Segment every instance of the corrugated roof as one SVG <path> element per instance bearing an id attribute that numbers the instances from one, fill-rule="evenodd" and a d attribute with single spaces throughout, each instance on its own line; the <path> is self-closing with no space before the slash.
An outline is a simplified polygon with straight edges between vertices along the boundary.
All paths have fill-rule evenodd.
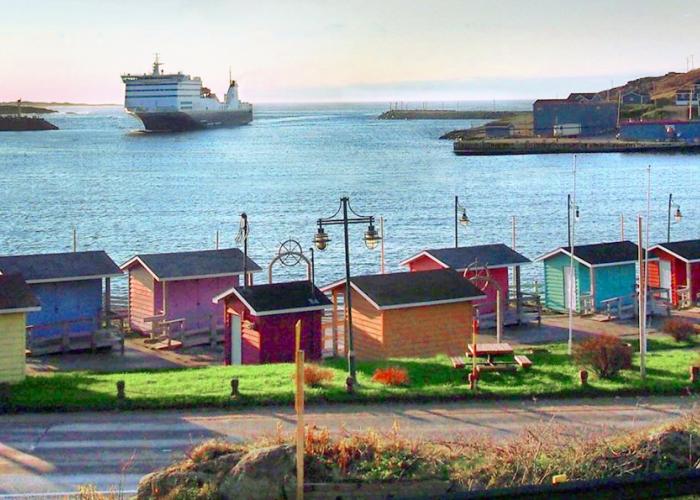
<path id="1" fill-rule="evenodd" d="M 38 308 L 40 304 L 38 300 L 29 287 L 21 275 L 16 273 L 0 275 L 0 311 L 18 310 L 27 309 Z"/>
<path id="2" fill-rule="evenodd" d="M 498 244 L 491 244 L 465 247 L 433 249 L 425 250 L 431 255 L 451 268 L 457 270 L 462 270 L 473 264 L 477 263 L 481 266 L 498 267 L 530 263 L 531 261 L 526 257 L 504 244 L 500 243 Z"/>
<path id="3" fill-rule="evenodd" d="M 190 279 L 213 276 L 221 276 L 234 275 L 243 273 L 244 254 L 240 249 L 236 248 L 228 249 L 149 254 L 138 254 L 126 263 L 122 265 L 122 269 L 129 267 L 138 259 L 160 280 Z M 252 259 L 247 258 L 247 272 L 253 272 L 262 270 Z"/>
<path id="4" fill-rule="evenodd" d="M 688 261 L 700 260 L 700 239 L 695 239 L 693 240 L 688 240 L 665 243 L 662 243 L 657 246 L 669 251 Z"/>
<path id="5" fill-rule="evenodd" d="M 350 282 L 380 308 L 387 308 L 405 305 L 418 305 L 422 303 L 467 301 L 484 297 L 484 293 L 455 271 L 447 269 L 438 270 L 369 275 L 352 277 Z"/>
<path id="6" fill-rule="evenodd" d="M 277 311 L 318 308 L 322 309 L 332 304 L 326 295 L 318 288 L 307 281 L 295 281 L 291 282 L 285 282 L 250 286 L 245 288 L 239 287 L 224 293 L 229 296 L 234 293 L 241 298 L 257 313 L 271 313 Z"/>
<path id="7" fill-rule="evenodd" d="M 13 273 L 20 273 L 27 282 L 65 281 L 121 275 L 122 272 L 114 261 L 103 251 L 84 251 L 77 252 L 46 254 L 11 256 L 0 256 L 0 273 L 6 274 Z"/>

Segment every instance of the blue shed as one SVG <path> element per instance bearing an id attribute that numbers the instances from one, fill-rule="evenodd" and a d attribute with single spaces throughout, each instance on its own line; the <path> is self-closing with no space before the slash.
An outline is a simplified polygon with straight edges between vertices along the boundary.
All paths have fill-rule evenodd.
<path id="1" fill-rule="evenodd" d="M 690 143 L 700 143 L 700 120 L 687 121 L 677 120 L 657 120 L 655 121 L 638 121 L 621 123 L 618 138 L 622 140 L 633 141 L 655 141 L 659 142 L 674 141 L 680 141 Z"/>
<path id="2" fill-rule="evenodd" d="M 96 328 L 102 312 L 110 309 L 110 278 L 121 276 L 122 272 L 114 261 L 103 251 L 85 251 L 81 252 L 12 256 L 0 256 L 0 274 L 20 273 L 41 303 L 41 310 L 29 313 L 27 323 L 32 326 L 30 339 L 34 341 L 48 340 L 65 335 L 74 336 L 93 332 Z"/>
<path id="3" fill-rule="evenodd" d="M 535 135 L 546 137 L 553 137 L 555 125 L 569 125 L 576 128 L 580 131 L 575 135 L 584 136 L 594 136 L 614 133 L 617 127 L 618 103 L 596 101 L 560 99 L 539 99 L 533 103 L 533 130 Z"/>
<path id="4" fill-rule="evenodd" d="M 575 309 L 578 313 L 598 311 L 605 307 L 604 301 L 619 297 L 627 304 L 632 303 L 636 292 L 636 265 L 638 257 L 638 246 L 630 241 L 618 241 L 620 242 L 603 243 L 575 246 L 573 253 L 574 264 L 572 273 L 570 247 L 561 247 L 537 258 L 544 263 L 545 307 L 552 310 L 563 312 L 568 310 L 572 274 L 574 277 Z"/>

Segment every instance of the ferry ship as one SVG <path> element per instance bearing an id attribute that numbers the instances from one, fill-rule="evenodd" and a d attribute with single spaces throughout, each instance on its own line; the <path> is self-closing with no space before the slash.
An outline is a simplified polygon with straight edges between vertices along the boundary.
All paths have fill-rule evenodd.
<path id="1" fill-rule="evenodd" d="M 161 69 L 162 64 L 156 54 L 151 74 L 134 75 L 126 74 L 121 77 L 125 85 L 125 109 L 140 119 L 148 131 L 183 131 L 207 128 L 243 125 L 252 122 L 253 116 L 252 105 L 239 100 L 237 83 L 229 77 L 229 86 L 224 102 L 219 101 L 216 95 L 203 85 L 200 78 L 181 73 L 167 74 Z"/>

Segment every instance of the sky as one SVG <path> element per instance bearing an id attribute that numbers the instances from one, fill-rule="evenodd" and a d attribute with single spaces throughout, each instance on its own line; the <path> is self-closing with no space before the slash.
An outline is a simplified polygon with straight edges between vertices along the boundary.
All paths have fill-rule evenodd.
<path id="1" fill-rule="evenodd" d="M 0 0 L 0 101 L 16 99 L 97 103 L 123 103 L 122 73 L 149 72 L 155 52 L 159 52 L 166 71 L 180 71 L 202 77 L 204 84 L 221 96 L 226 91 L 229 66 L 239 83 L 241 99 L 253 102 L 432 101 L 518 99 L 567 96 L 570 91 L 598 91 L 637 77 L 684 70 L 693 51 L 700 66 L 700 31 L 696 27 L 697 2 L 682 0 L 527 0 L 258 0 L 254 1 L 222 0 L 23 0 Z"/>

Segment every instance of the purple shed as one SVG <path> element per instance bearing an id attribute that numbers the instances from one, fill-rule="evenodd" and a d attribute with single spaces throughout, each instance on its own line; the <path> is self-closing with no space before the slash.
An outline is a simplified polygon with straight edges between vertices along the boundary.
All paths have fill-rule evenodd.
<path id="1" fill-rule="evenodd" d="M 222 304 L 214 304 L 211 299 L 225 290 L 238 285 L 244 269 L 252 283 L 252 273 L 262 270 L 250 257 L 244 267 L 244 254 L 237 248 L 228 249 L 151 254 L 140 254 L 135 256 L 120 267 L 129 274 L 129 323 L 132 330 L 144 334 L 152 334 L 153 323 L 151 318 L 159 317 L 166 321 L 184 319 L 184 329 L 189 330 L 209 328 L 213 319 L 218 327 L 223 327 L 224 310 Z"/>

